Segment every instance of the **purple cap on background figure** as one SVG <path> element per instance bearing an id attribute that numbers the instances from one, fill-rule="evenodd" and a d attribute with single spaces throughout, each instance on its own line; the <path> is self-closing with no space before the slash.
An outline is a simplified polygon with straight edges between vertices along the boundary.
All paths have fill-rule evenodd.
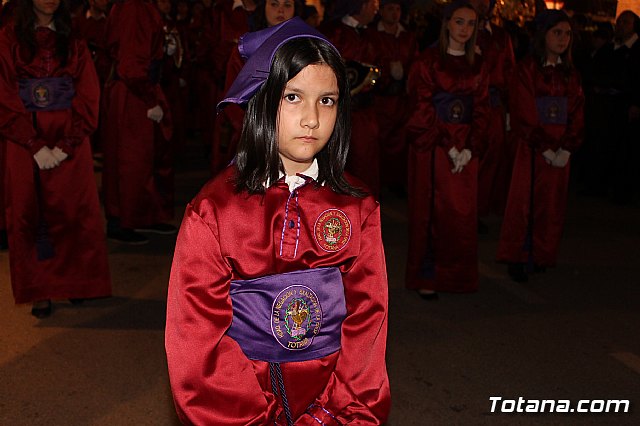
<path id="1" fill-rule="evenodd" d="M 267 80 L 275 53 L 283 44 L 293 39 L 307 37 L 321 39 L 331 44 L 324 35 L 305 23 L 301 18 L 295 17 L 276 26 L 259 31 L 244 34 L 239 41 L 238 48 L 242 57 L 247 61 L 226 94 L 224 99 L 217 106 L 218 110 L 223 109 L 227 104 L 232 103 L 245 106 L 253 96 Z"/>

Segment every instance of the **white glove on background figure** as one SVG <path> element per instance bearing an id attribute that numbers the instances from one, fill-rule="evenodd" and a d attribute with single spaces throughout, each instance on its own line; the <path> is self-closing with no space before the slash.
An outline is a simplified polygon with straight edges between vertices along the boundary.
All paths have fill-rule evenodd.
<path id="1" fill-rule="evenodd" d="M 552 165 L 556 158 L 556 152 L 550 149 L 546 149 L 542 154 L 542 155 L 547 163 L 547 164 Z"/>
<path id="2" fill-rule="evenodd" d="M 568 151 L 564 150 L 560 148 L 556 151 L 556 154 L 555 158 L 551 164 L 555 167 L 561 168 L 565 167 L 568 163 L 571 153 Z"/>
<path id="3" fill-rule="evenodd" d="M 463 149 L 458 156 L 455 162 L 454 174 L 455 173 L 460 173 L 469 162 L 471 160 L 472 156 L 471 151 L 468 149 Z"/>
<path id="4" fill-rule="evenodd" d="M 456 165 L 457 159 L 460 154 L 460 153 L 455 146 L 448 151 L 448 155 L 452 162 L 454 166 L 454 167 L 451 171 L 453 172 L 451 173 L 456 173 Z"/>
<path id="5" fill-rule="evenodd" d="M 158 123 L 163 120 L 162 119 L 164 114 L 162 109 L 160 105 L 157 105 L 147 111 L 147 117 L 152 120 Z"/>
<path id="6" fill-rule="evenodd" d="M 58 166 L 60 162 L 54 155 L 50 149 L 46 146 L 44 146 L 36 153 L 33 156 L 40 170 L 48 170 L 54 168 Z"/>
<path id="7" fill-rule="evenodd" d="M 390 63 L 390 74 L 394 80 L 402 80 L 404 76 L 404 72 L 402 62 L 398 61 L 393 61 L 391 62 Z"/>
<path id="8" fill-rule="evenodd" d="M 54 147 L 51 151 L 51 152 L 56 159 L 57 159 L 59 163 L 61 163 L 68 158 L 68 154 L 58 147 Z"/>

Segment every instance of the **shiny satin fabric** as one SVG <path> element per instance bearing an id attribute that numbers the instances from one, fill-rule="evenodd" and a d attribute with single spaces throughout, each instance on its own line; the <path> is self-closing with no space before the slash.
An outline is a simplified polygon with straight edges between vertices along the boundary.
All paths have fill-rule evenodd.
<path id="1" fill-rule="evenodd" d="M 235 194 L 232 180 L 235 168 L 229 167 L 205 187 L 187 208 L 178 238 L 168 292 L 166 347 L 172 391 L 179 416 L 185 424 L 244 425 L 249 424 L 283 424 L 284 416 L 278 400 L 271 391 L 268 362 L 248 360 L 236 342 L 225 334 L 232 322 L 232 302 L 229 294 L 231 281 L 313 268 L 337 267 L 342 274 L 347 313 L 342 326 L 340 351 L 319 359 L 281 364 L 290 407 L 297 425 L 318 424 L 305 410 L 313 403 L 319 404 L 310 411 L 320 416 L 323 407 L 344 423 L 383 424 L 389 412 L 389 387 L 384 358 L 387 332 L 387 280 L 380 230 L 379 207 L 372 197 L 361 199 L 337 194 L 326 187 L 308 183 L 291 194 L 283 178 L 266 191 L 265 195 Z M 340 226 L 325 227 L 328 223 Z"/>
<path id="2" fill-rule="evenodd" d="M 568 76 L 561 69 L 553 67 L 540 67 L 533 58 L 528 57 L 519 64 L 510 90 L 512 131 L 517 145 L 517 150 L 509 194 L 497 252 L 497 260 L 507 262 L 526 262 L 530 260 L 541 266 L 554 266 L 557 259 L 557 252 L 563 226 L 566 207 L 570 162 L 563 168 L 554 167 L 546 163 L 542 155 L 545 150 L 562 148 L 573 153 L 581 144 L 584 125 L 584 97 L 577 72 L 573 69 Z M 536 107 L 536 97 L 567 97 L 567 125 L 545 124 L 538 115 Z M 531 155 L 535 155 L 533 223 L 533 254 L 531 260 L 526 244 L 530 214 L 531 175 Z"/>
<path id="3" fill-rule="evenodd" d="M 488 78 L 480 57 L 471 68 L 464 57 L 448 56 L 443 61 L 437 48 L 428 48 L 414 64 L 409 75 L 409 92 L 416 95 L 413 100 L 414 109 L 407 126 L 410 144 L 409 151 L 409 245 L 407 261 L 406 287 L 412 289 L 423 289 L 448 292 L 471 292 L 477 290 L 478 282 L 477 255 L 477 193 L 478 153 L 482 151 L 482 144 L 486 137 L 489 109 Z M 470 96 L 473 100 L 473 111 L 470 124 L 452 123 L 441 120 L 437 114 L 433 99 L 436 94 L 442 92 L 453 93 L 464 96 Z M 470 150 L 473 154 L 471 160 L 460 173 L 452 174 L 453 164 L 447 154 L 452 147 Z"/>
<path id="4" fill-rule="evenodd" d="M 101 297 L 110 295 L 111 291 L 106 248 L 88 137 L 97 124 L 99 85 L 89 52 L 84 42 L 71 38 L 70 43 L 70 56 L 64 68 L 55 56 L 55 33 L 48 29 L 38 29 L 35 35 L 39 47 L 35 57 L 29 64 L 22 61 L 13 27 L 8 25 L 0 33 L 0 140 L 6 150 L 5 190 L 6 212 L 10 249 L 11 284 L 16 303 L 26 303 L 44 299 Z M 23 78 L 59 77 L 68 76 L 73 79 L 76 94 L 69 109 L 33 113 L 27 112 L 18 94 L 17 80 Z M 42 144 L 52 148 L 58 146 L 70 156 L 58 166 L 50 170 L 38 170 L 32 155 Z M 42 218 L 46 222 L 48 242 L 54 247 L 54 257 L 41 261 L 37 260 L 36 235 Z"/>
<path id="5" fill-rule="evenodd" d="M 104 157 L 103 190 L 106 216 L 118 217 L 123 228 L 136 228 L 170 220 L 173 216 L 173 187 L 171 157 L 166 158 L 171 151 L 172 121 L 170 108 L 159 84 L 152 83 L 149 78 L 150 68 L 154 62 L 162 59 L 164 37 L 163 24 L 159 13 L 151 3 L 141 0 L 126 0 L 113 6 L 108 23 L 107 43 L 118 78 L 108 82 L 104 89 L 105 121 L 110 124 L 103 129 Z M 165 115 L 159 124 L 147 118 L 147 110 L 159 104 Z"/>

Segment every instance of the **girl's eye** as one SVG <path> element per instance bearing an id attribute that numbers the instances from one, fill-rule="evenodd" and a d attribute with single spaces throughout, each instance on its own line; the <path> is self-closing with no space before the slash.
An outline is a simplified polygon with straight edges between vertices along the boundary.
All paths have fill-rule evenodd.
<path id="1" fill-rule="evenodd" d="M 327 106 L 334 106 L 336 101 L 332 98 L 328 97 L 325 97 L 320 100 L 321 104 Z"/>
<path id="2" fill-rule="evenodd" d="M 289 102 L 294 102 L 298 100 L 298 95 L 294 94 L 287 94 L 283 97 Z"/>

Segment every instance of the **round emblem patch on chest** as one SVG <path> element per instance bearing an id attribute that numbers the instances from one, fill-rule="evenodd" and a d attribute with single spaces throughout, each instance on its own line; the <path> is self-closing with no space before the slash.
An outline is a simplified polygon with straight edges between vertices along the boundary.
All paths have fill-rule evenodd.
<path id="1" fill-rule="evenodd" d="M 320 214 L 315 223 L 314 229 L 314 233 L 317 244 L 324 250 L 328 252 L 335 252 L 344 248 L 349 241 L 351 236 L 351 223 L 345 213 L 337 209 L 329 209 Z"/>
<path id="2" fill-rule="evenodd" d="M 317 296 L 313 290 L 305 286 L 294 285 L 286 288 L 279 293 L 275 299 L 272 307 L 271 324 L 272 334 L 281 346 L 288 350 L 304 350 L 311 345 L 315 336 L 319 333 L 322 323 L 322 310 Z"/>
<path id="3" fill-rule="evenodd" d="M 32 98 L 35 105 L 39 107 L 45 107 L 49 105 L 50 101 L 50 90 L 46 85 L 42 84 L 38 84 L 33 88 L 32 93 Z"/>
<path id="4" fill-rule="evenodd" d="M 450 122 L 455 123 L 461 122 L 465 113 L 465 109 L 464 104 L 459 100 L 455 100 L 449 107 L 449 118 Z"/>

